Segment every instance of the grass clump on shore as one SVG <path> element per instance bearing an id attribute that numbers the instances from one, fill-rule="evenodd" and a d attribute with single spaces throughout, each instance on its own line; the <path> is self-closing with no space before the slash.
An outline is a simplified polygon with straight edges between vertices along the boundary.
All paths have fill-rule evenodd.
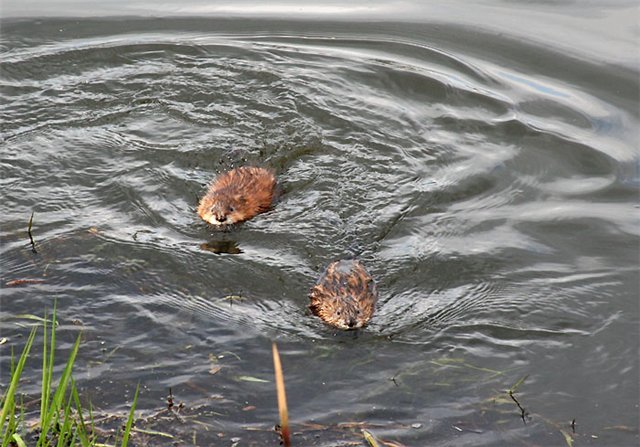
<path id="1" fill-rule="evenodd" d="M 57 319 L 55 305 L 50 323 L 46 317 L 42 320 L 43 336 L 42 361 L 42 377 L 39 414 L 34 415 L 37 420 L 33 423 L 25 421 L 25 408 L 18 392 L 18 385 L 24 368 L 38 331 L 38 325 L 32 329 L 20 356 L 16 363 L 12 352 L 11 371 L 11 380 L 7 389 L 0 401 L 0 433 L 2 437 L 1 447 L 24 447 L 28 446 L 42 447 L 83 446 L 106 446 L 97 442 L 95 434 L 91 409 L 89 409 L 89 420 L 85 421 L 79 395 L 72 376 L 72 372 L 82 335 L 78 336 L 69 354 L 64 368 L 57 384 L 54 383 L 53 372 L 55 362 L 56 334 Z M 138 391 L 136 391 L 130 414 L 122 436 L 121 446 L 126 447 L 132 426 Z"/>

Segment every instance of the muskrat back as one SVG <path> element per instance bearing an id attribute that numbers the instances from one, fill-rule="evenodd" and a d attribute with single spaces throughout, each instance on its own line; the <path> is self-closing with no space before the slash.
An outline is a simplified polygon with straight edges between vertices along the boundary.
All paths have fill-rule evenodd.
<path id="1" fill-rule="evenodd" d="M 310 310 L 328 324 L 337 328 L 347 330 L 360 328 L 366 325 L 373 315 L 377 298 L 377 288 L 373 279 L 358 260 L 340 260 L 330 264 L 326 269 L 310 292 Z"/>

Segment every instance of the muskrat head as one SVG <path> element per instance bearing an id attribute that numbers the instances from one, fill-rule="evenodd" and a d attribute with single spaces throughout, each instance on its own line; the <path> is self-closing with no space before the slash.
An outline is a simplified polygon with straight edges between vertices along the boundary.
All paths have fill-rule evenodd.
<path id="1" fill-rule="evenodd" d="M 342 329 L 348 330 L 361 328 L 365 325 L 366 321 L 362 314 L 355 298 L 351 297 L 346 297 L 342 306 L 336 310 L 334 325 Z"/>
<path id="2" fill-rule="evenodd" d="M 325 299 L 314 303 L 310 306 L 313 313 L 321 317 L 327 323 L 342 330 L 351 330 L 363 327 L 367 322 L 369 317 L 362 311 L 358 300 L 352 296 L 338 296 L 331 299 Z"/>
<path id="3" fill-rule="evenodd" d="M 210 197 L 207 197 L 203 200 L 198 209 L 198 213 L 202 219 L 212 225 L 219 226 L 233 224 L 246 219 L 245 215 L 242 211 L 245 201 L 243 197 L 239 195 L 229 196 L 225 194 L 216 194 Z"/>
<path id="4" fill-rule="evenodd" d="M 377 289 L 373 280 L 360 262 L 353 260 L 340 260 L 332 263 L 328 266 L 316 284 L 310 291 L 310 310 L 328 324 L 343 330 L 357 329 L 365 326 L 374 313 L 377 296 Z"/>

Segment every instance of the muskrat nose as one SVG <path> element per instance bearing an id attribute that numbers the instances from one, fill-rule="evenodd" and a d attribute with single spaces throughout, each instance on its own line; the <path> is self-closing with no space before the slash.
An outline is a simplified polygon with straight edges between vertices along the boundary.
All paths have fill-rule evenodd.
<path id="1" fill-rule="evenodd" d="M 354 318 L 350 318 L 347 323 L 347 324 L 349 328 L 353 328 L 356 324 L 356 320 Z"/>

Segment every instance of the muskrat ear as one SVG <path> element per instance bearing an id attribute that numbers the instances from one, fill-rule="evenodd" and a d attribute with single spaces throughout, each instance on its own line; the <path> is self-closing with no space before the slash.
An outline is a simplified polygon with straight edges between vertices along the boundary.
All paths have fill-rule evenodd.
<path id="1" fill-rule="evenodd" d="M 247 201 L 246 200 L 245 196 L 241 195 L 242 194 L 238 194 L 234 196 L 234 200 L 240 203 L 244 203 L 243 204 Z"/>

